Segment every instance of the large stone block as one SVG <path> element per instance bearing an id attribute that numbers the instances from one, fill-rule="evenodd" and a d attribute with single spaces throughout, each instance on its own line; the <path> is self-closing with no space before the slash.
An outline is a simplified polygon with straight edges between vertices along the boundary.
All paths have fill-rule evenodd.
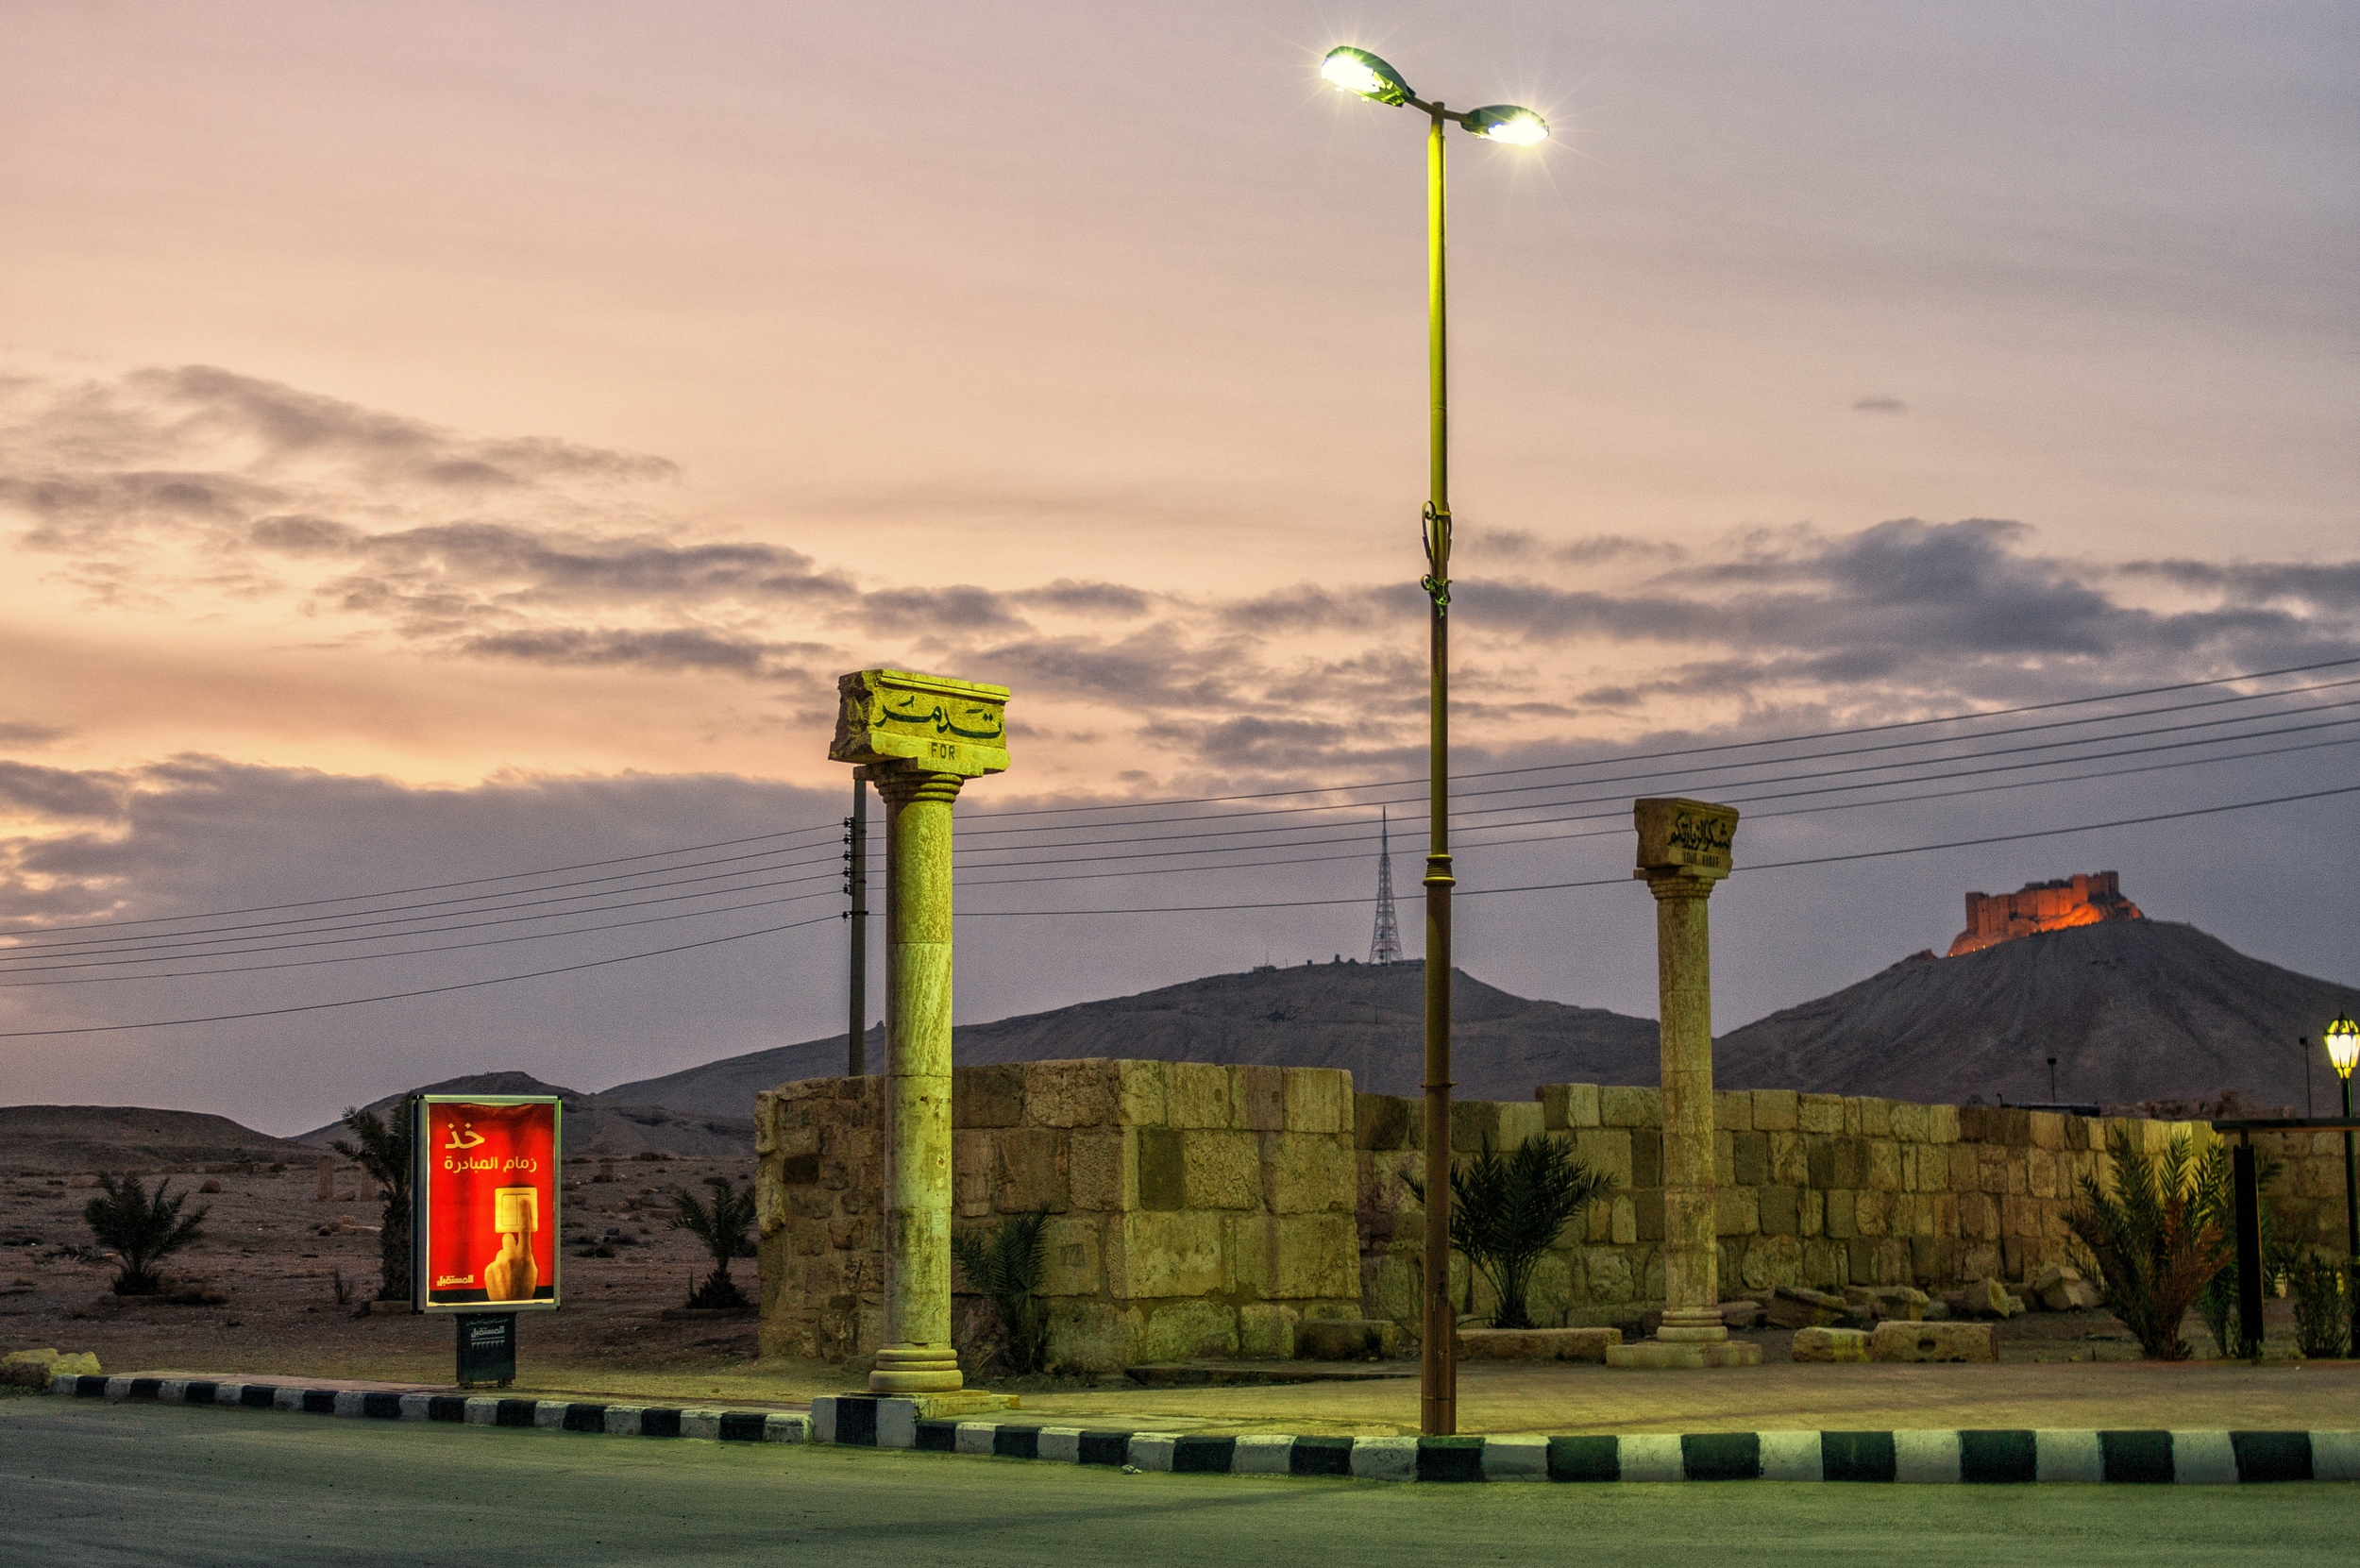
<path id="1" fill-rule="evenodd" d="M 1126 1059 L 1117 1062 L 1117 1119 L 1124 1126 L 1162 1125 L 1169 1121 L 1167 1105 L 1167 1063 Z"/>
<path id="2" fill-rule="evenodd" d="M 1254 1132 L 1225 1129 L 1203 1129 L 1184 1132 L 1184 1195 L 1182 1206 L 1190 1209 L 1259 1209 L 1263 1201 L 1260 1140 Z"/>
<path id="3" fill-rule="evenodd" d="M 1016 1126 L 1024 1120 L 1025 1072 L 1024 1064 L 992 1064 L 957 1070 L 952 1075 L 952 1122 L 957 1128 L 991 1128 Z"/>
<path id="4" fill-rule="evenodd" d="M 1856 1215 L 1858 1194 L 1850 1189 L 1837 1189 L 1826 1193 L 1825 1234 L 1837 1239 L 1848 1239 L 1857 1233 Z"/>
<path id="5" fill-rule="evenodd" d="M 1233 1104 L 1233 1075 L 1229 1068 L 1205 1063 L 1167 1063 L 1166 1081 L 1167 1116 L 1172 1126 L 1182 1128 L 1224 1128 L 1239 1125 Z"/>
<path id="6" fill-rule="evenodd" d="M 1176 1127 L 1142 1127 L 1138 1130 L 1138 1145 L 1139 1206 L 1156 1214 L 1188 1207 L 1188 1135 Z"/>
<path id="7" fill-rule="evenodd" d="M 1233 1288 L 1233 1277 L 1222 1244 L 1223 1218 L 1218 1213 L 1181 1211 L 1122 1214 L 1110 1241 L 1105 1261 L 1108 1293 L 1119 1301 L 1227 1294 Z"/>
<path id="8" fill-rule="evenodd" d="M 1797 1098 L 1796 1125 L 1798 1130 L 1807 1134 L 1842 1135 L 1845 1130 L 1845 1108 L 1842 1097 L 1818 1094 L 1801 1094 Z"/>
<path id="9" fill-rule="evenodd" d="M 1350 1072 L 1339 1069 L 1292 1068 L 1286 1070 L 1285 1130 L 1290 1132 L 1330 1135 L 1354 1133 L 1353 1114 L 1355 1107 Z"/>
<path id="10" fill-rule="evenodd" d="M 1294 1330 L 1302 1313 L 1290 1305 L 1256 1301 L 1238 1307 L 1239 1351 L 1243 1357 L 1290 1359 L 1294 1354 Z"/>
<path id="11" fill-rule="evenodd" d="M 1463 1328 L 1458 1331 L 1459 1357 L 1466 1360 L 1533 1361 L 1587 1361 L 1604 1365 L 1608 1345 L 1621 1343 L 1620 1330 L 1607 1327 L 1552 1327 L 1526 1329 Z"/>
<path id="12" fill-rule="evenodd" d="M 1762 1232 L 1768 1236 L 1793 1237 L 1799 1235 L 1800 1208 L 1798 1189 L 1791 1186 L 1762 1188 L 1759 1199 L 1759 1214 Z"/>
<path id="13" fill-rule="evenodd" d="M 1116 1065 L 1104 1060 L 1032 1062 L 1024 1065 L 1025 1121 L 1039 1127 L 1101 1127 L 1115 1122 Z"/>
<path id="14" fill-rule="evenodd" d="M 1631 1130 L 1632 1170 L 1632 1187 L 1637 1188 L 1661 1187 L 1663 1166 L 1661 1132 L 1649 1128 Z"/>
<path id="15" fill-rule="evenodd" d="M 1052 1370 L 1080 1373 L 1114 1373 L 1139 1359 L 1138 1349 L 1143 1313 L 1138 1308 L 1079 1299 L 1059 1299 L 1049 1304 L 1050 1332 L 1047 1359 Z"/>
<path id="16" fill-rule="evenodd" d="M 1959 1142 L 1962 1137 L 1958 1105 L 1928 1105 L 1927 1111 L 1928 1141 L 1938 1144 L 1953 1144 Z"/>
<path id="17" fill-rule="evenodd" d="M 1664 1238 L 1664 1196 L 1661 1188 L 1635 1189 L 1630 1196 L 1634 1214 L 1636 1240 L 1644 1241 L 1661 1241 Z"/>
<path id="18" fill-rule="evenodd" d="M 1810 1184 L 1809 1143 L 1802 1135 L 1791 1132 L 1767 1133 L 1770 1167 L 1768 1180 L 1769 1184 L 1800 1187 Z"/>
<path id="19" fill-rule="evenodd" d="M 1723 1131 L 1749 1131 L 1753 1129 L 1751 1091 L 1717 1091 L 1714 1096 L 1715 1127 Z"/>
<path id="20" fill-rule="evenodd" d="M 1632 1245 L 1638 1240 L 1637 1211 L 1634 1199 L 1626 1191 L 1617 1195 L 1612 1200 L 1609 1214 L 1609 1236 L 1602 1238 L 1593 1236 L 1592 1239 L 1610 1239 L 1615 1245 Z"/>
<path id="21" fill-rule="evenodd" d="M 1882 1362 L 1935 1362 L 1997 1361 L 1997 1329 L 1988 1323 L 1889 1321 L 1878 1324 L 1868 1339 L 1867 1358 Z"/>
<path id="22" fill-rule="evenodd" d="M 2051 1151 L 2061 1151 L 2067 1147 L 2065 1117 L 2057 1112 L 2034 1111 L 2028 1113 L 2030 1142 L 2033 1148 Z"/>
<path id="23" fill-rule="evenodd" d="M 1884 1191 L 1897 1191 L 1901 1189 L 1900 1145 L 1887 1138 L 1870 1138 L 1865 1145 L 1865 1179 L 1863 1185 L 1869 1189 Z"/>
<path id="24" fill-rule="evenodd" d="M 954 1128 L 952 1135 L 952 1212 L 959 1217 L 973 1218 L 990 1214 L 997 1157 L 993 1133 L 979 1129 Z"/>
<path id="25" fill-rule="evenodd" d="M 1049 1296 L 1100 1295 L 1104 1290 L 1104 1279 L 1101 1255 L 1101 1229 L 1104 1222 L 1094 1217 L 1063 1217 L 1050 1220 L 1044 1233 L 1044 1266 L 1040 1293 Z"/>
<path id="26" fill-rule="evenodd" d="M 1275 1214 L 1353 1212 L 1357 1184 L 1352 1155 L 1340 1135 L 1279 1134 L 1263 1136 L 1263 1170 L 1268 1208 Z"/>
<path id="27" fill-rule="evenodd" d="M 1148 1308 L 1138 1353 L 1141 1361 L 1155 1363 L 1236 1356 L 1239 1348 L 1237 1308 L 1221 1303 L 1202 1300 L 1159 1301 Z"/>
<path id="28" fill-rule="evenodd" d="M 1500 1103 L 1496 1147 L 1503 1153 L 1512 1152 L 1527 1140 L 1545 1135 L 1545 1126 L 1542 1107 L 1537 1103 Z"/>
<path id="29" fill-rule="evenodd" d="M 1618 1191 L 1627 1190 L 1632 1184 L 1631 1132 L 1621 1128 L 1585 1127 L 1572 1132 L 1576 1155 L 1586 1168 L 1612 1178 Z"/>
<path id="30" fill-rule="evenodd" d="M 1889 1116 L 1892 1138 L 1905 1144 L 1928 1142 L 1928 1127 L 1927 1107 L 1921 1104 L 1898 1101 L 1889 1103 Z"/>
<path id="31" fill-rule="evenodd" d="M 1419 1108 L 1415 1102 L 1397 1096 L 1357 1093 L 1353 1096 L 1354 1138 L 1356 1148 L 1371 1151 L 1391 1151 L 1420 1147 L 1417 1115 Z"/>
<path id="32" fill-rule="evenodd" d="M 1754 1131 L 1737 1131 L 1730 1134 L 1731 1162 L 1731 1179 L 1737 1185 L 1754 1187 L 1770 1185 L 1770 1134 Z"/>
<path id="33" fill-rule="evenodd" d="M 1715 1215 L 1716 1234 L 1720 1236 L 1747 1236 L 1759 1233 L 1762 1228 L 1759 1205 L 1759 1189 L 1750 1188 L 1720 1189 L 1715 1194 Z"/>
<path id="34" fill-rule="evenodd" d="M 1237 1112 L 1235 1124 L 1246 1130 L 1263 1132 L 1283 1130 L 1285 1125 L 1287 1091 L 1285 1068 L 1247 1064 L 1234 1069 L 1233 1103 Z"/>
<path id="35" fill-rule="evenodd" d="M 1569 1130 L 1594 1127 L 1600 1125 L 1600 1100 L 1598 1085 L 1575 1084 L 1545 1086 L 1539 1090 L 1545 1126 L 1552 1130 Z"/>
<path id="36" fill-rule="evenodd" d="M 1454 1155 L 1472 1155 L 1488 1146 L 1495 1150 L 1501 1147 L 1500 1124 L 1501 1103 L 1488 1101 L 1454 1100 L 1451 1105 L 1451 1146 Z"/>
<path id="37" fill-rule="evenodd" d="M 1068 1135 L 1068 1184 L 1070 1206 L 1077 1210 L 1106 1211 L 1138 1206 L 1138 1128 L 1104 1131 L 1078 1130 Z"/>
<path id="38" fill-rule="evenodd" d="M 1271 1295 L 1284 1299 L 1348 1299 L 1357 1294 L 1358 1262 L 1357 1234 L 1351 1214 L 1282 1215 L 1272 1222 L 1276 1236 L 1277 1256 Z"/>
<path id="39" fill-rule="evenodd" d="M 1870 1359 L 1870 1334 L 1863 1330 L 1831 1327 L 1803 1327 L 1795 1332 L 1791 1353 L 1792 1358 L 1798 1362 L 1864 1362 Z"/>
<path id="40" fill-rule="evenodd" d="M 1600 1115 L 1603 1125 L 1631 1128 L 1660 1128 L 1661 1123 L 1660 1092 L 1657 1088 L 1630 1086 L 1600 1086 Z"/>
<path id="41" fill-rule="evenodd" d="M 992 1136 L 999 1162 L 994 1176 L 994 1206 L 1003 1212 L 1013 1213 L 1043 1209 L 1062 1213 L 1070 1206 L 1068 1195 L 1065 1134 L 1050 1126 L 1026 1126 L 999 1129 Z"/>
<path id="42" fill-rule="evenodd" d="M 1860 1135 L 1873 1139 L 1892 1138 L 1892 1102 L 1881 1098 L 1863 1097 L 1857 1101 Z"/>
<path id="43" fill-rule="evenodd" d="M 1592 1248 L 1584 1251 L 1582 1259 L 1588 1300 L 1597 1303 L 1623 1303 L 1634 1299 L 1636 1290 L 1630 1258 L 1622 1249 Z"/>
<path id="44" fill-rule="evenodd" d="M 1757 1089 L 1752 1092 L 1753 1102 L 1751 1120 L 1754 1130 L 1766 1132 L 1793 1132 L 1798 1130 L 1798 1094 L 1792 1090 Z"/>

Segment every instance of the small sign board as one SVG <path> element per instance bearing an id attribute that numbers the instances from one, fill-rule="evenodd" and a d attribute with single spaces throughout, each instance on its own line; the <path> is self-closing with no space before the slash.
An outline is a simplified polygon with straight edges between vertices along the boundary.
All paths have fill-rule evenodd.
<path id="1" fill-rule="evenodd" d="M 1681 798 L 1637 799 L 1634 803 L 1634 819 L 1638 836 L 1637 876 L 1672 873 L 1712 879 L 1728 877 L 1733 868 L 1733 838 L 1740 814 L 1735 807 Z"/>
<path id="2" fill-rule="evenodd" d="M 478 1313 L 555 1308 L 559 1304 L 562 1103 L 552 1096 L 429 1095 L 418 1096 L 413 1112 L 413 1305 L 421 1312 Z"/>

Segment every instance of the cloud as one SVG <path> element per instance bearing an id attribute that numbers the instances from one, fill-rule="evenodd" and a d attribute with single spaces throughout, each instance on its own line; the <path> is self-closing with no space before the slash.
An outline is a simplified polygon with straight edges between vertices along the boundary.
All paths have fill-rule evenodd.
<path id="1" fill-rule="evenodd" d="M 1901 399 L 1888 396 L 1871 395 L 1858 398 L 1851 405 L 1853 412 L 1882 414 L 1902 414 L 1909 411 L 1910 405 Z"/>
<path id="2" fill-rule="evenodd" d="M 66 727 L 25 722 L 0 722 L 0 746 L 15 750 L 30 750 L 47 746 L 69 736 L 73 732 Z"/>

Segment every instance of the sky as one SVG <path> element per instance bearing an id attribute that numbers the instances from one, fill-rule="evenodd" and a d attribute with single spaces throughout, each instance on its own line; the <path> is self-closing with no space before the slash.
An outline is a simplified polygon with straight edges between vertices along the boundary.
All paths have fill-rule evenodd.
<path id="1" fill-rule="evenodd" d="M 889 665 L 1009 685 L 1012 768 L 963 795 L 958 1017 L 973 1021 L 1268 963 L 1368 954 L 1379 804 L 1414 899 L 1425 761 L 1424 123 L 1319 82 L 1329 45 L 1376 49 L 1431 99 L 1529 104 L 1554 127 L 1537 150 L 1451 137 L 1453 739 L 1461 818 L 1459 964 L 1513 992 L 1653 1015 L 1652 905 L 1628 877 L 1632 794 L 1739 800 L 1741 872 L 1714 898 L 1716 1020 L 1723 1029 L 1844 986 L 1958 931 L 1963 892 L 2113 868 L 2140 905 L 2299 971 L 2360 981 L 2360 816 L 2348 719 L 2360 674 L 2354 263 L 2360 25 L 2350 7 L 1810 4 L 1241 6 L 6 5 L 0 97 L 0 1092 L 14 1101 L 184 1105 L 285 1133 L 419 1081 L 503 1068 L 589 1089 L 841 1028 L 848 1003 L 833 857 L 851 786 L 825 753 L 840 672 Z M 1974 723 L 1879 727 L 2068 702 Z"/>

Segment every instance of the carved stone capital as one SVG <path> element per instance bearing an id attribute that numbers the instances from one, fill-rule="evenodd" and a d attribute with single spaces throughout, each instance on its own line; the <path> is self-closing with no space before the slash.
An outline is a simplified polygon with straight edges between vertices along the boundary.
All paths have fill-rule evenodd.
<path id="1" fill-rule="evenodd" d="M 870 669 L 840 676 L 838 726 L 830 749 L 830 759 L 865 766 L 882 790 L 888 773 L 911 770 L 969 778 L 1004 771 L 1008 766 L 1004 714 L 1008 688 L 899 670 Z"/>
<path id="2" fill-rule="evenodd" d="M 1680 798 L 1658 798 L 1634 801 L 1634 821 L 1638 835 L 1637 876 L 1653 884 L 1667 878 L 1678 882 L 1717 881 L 1729 875 L 1733 868 L 1733 843 L 1739 814 L 1735 807 Z M 1676 891 L 1672 896 L 1699 896 Z"/>

